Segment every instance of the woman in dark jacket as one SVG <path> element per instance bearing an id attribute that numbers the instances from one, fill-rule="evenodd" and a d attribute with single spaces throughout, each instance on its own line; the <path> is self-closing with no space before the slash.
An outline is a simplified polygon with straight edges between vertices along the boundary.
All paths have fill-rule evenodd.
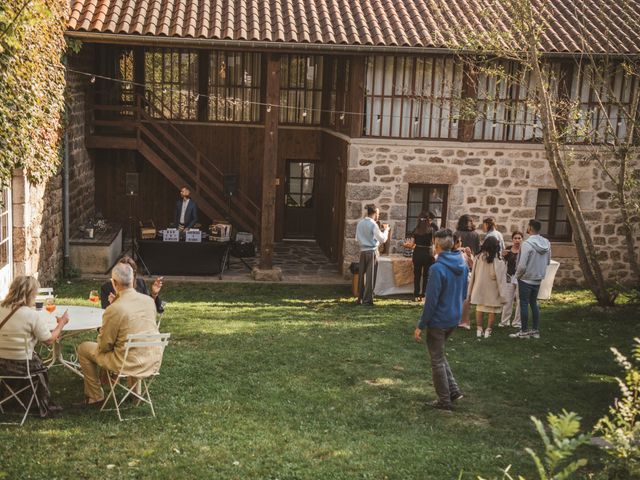
<path id="1" fill-rule="evenodd" d="M 461 240 L 463 248 L 469 247 L 474 256 L 480 252 L 480 238 L 477 232 L 471 215 L 465 214 L 460 217 L 457 224 L 457 229 L 455 233 Z"/>
<path id="2" fill-rule="evenodd" d="M 433 251 L 433 234 L 438 230 L 438 226 L 433 222 L 435 215 L 431 212 L 421 212 L 418 223 L 416 227 L 411 234 L 413 241 L 414 248 L 412 257 L 414 269 L 414 297 L 415 301 L 420 301 L 424 300 L 429 267 L 435 262 Z"/>

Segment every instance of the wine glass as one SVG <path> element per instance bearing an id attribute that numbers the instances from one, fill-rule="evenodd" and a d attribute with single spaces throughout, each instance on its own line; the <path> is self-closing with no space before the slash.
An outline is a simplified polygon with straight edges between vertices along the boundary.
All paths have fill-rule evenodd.
<path id="1" fill-rule="evenodd" d="M 97 290 L 91 290 L 89 295 L 89 299 L 92 303 L 96 304 L 99 300 L 99 295 Z"/>
<path id="2" fill-rule="evenodd" d="M 53 297 L 50 297 L 45 300 L 45 310 L 51 314 L 56 310 L 55 300 Z"/>

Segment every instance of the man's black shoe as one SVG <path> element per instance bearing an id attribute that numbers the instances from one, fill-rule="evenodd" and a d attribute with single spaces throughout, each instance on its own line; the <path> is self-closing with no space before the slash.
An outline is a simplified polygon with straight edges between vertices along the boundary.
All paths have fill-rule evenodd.
<path id="1" fill-rule="evenodd" d="M 452 393 L 450 396 L 451 401 L 454 402 L 463 398 L 465 396 L 461 393 L 463 392 L 455 392 L 457 393 Z"/>
<path id="2" fill-rule="evenodd" d="M 450 404 L 445 404 L 437 400 L 427 405 L 433 408 L 441 410 L 449 411 L 453 411 L 453 406 Z"/>

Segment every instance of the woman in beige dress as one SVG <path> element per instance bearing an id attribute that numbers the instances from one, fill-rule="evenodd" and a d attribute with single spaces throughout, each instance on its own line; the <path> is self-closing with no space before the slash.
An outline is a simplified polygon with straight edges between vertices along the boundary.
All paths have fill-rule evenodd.
<path id="1" fill-rule="evenodd" d="M 498 239 L 494 237 L 487 237 L 481 247 L 481 251 L 476 257 L 469 284 L 468 295 L 471 304 L 476 306 L 477 338 L 490 338 L 496 313 L 500 313 L 505 302 L 506 278 L 506 264 L 500 257 L 500 244 Z M 484 329 L 484 316 L 485 312 L 488 318 L 486 329 Z"/>

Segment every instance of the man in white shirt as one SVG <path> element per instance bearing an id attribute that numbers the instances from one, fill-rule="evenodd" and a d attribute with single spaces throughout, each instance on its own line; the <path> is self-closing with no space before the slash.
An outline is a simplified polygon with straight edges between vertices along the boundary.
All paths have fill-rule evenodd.
<path id="1" fill-rule="evenodd" d="M 389 226 L 384 224 L 382 232 L 378 225 L 379 213 L 379 209 L 372 205 L 366 206 L 367 216 L 358 223 L 356 230 L 356 238 L 360 247 L 359 272 L 359 289 L 358 304 L 367 305 L 373 305 L 374 289 L 376 280 L 378 261 L 378 248 L 380 244 L 386 242 L 389 234 Z"/>
<path id="2" fill-rule="evenodd" d="M 197 207 L 194 201 L 190 197 L 190 188 L 184 185 L 180 190 L 180 194 L 181 198 L 176 205 L 175 222 L 181 229 L 186 228 L 191 228 L 198 222 L 197 213 Z"/>

